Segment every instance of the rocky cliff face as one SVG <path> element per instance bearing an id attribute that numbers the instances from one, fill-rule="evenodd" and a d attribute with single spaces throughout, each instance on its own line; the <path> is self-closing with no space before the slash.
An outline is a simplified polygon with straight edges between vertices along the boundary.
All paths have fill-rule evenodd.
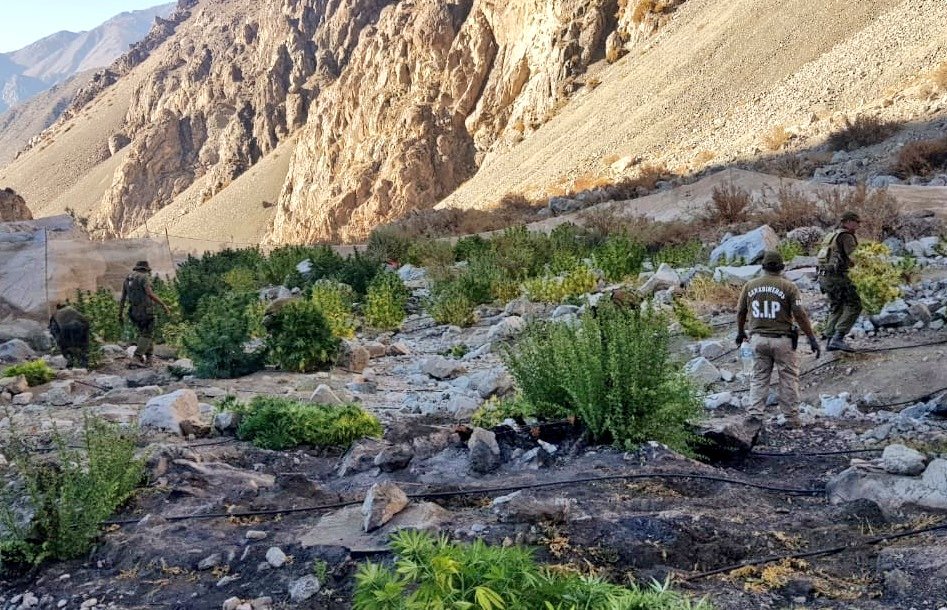
<path id="1" fill-rule="evenodd" d="M 203 197 L 212 197 L 294 132 L 301 130 L 270 237 L 271 241 L 354 240 L 364 237 L 374 226 L 417 208 L 431 207 L 501 151 L 523 139 L 555 114 L 576 87 L 575 80 L 591 63 L 605 57 L 606 41 L 621 25 L 625 11 L 617 0 L 409 0 L 287 0 L 249 5 L 225 0 L 181 3 L 174 31 L 156 54 L 159 59 L 135 91 L 125 124 L 131 147 L 92 222 L 100 235 L 128 234 L 200 177 L 209 177 Z"/>
<path id="2" fill-rule="evenodd" d="M 8 188 L 0 189 L 0 222 L 14 222 L 32 220 L 33 218 L 30 210 L 27 206 L 25 200 L 12 189 Z"/>

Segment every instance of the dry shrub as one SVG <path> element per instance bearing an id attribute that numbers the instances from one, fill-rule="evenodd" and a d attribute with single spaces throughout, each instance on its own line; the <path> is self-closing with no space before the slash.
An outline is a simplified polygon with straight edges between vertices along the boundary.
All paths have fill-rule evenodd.
<path id="1" fill-rule="evenodd" d="M 605 187 L 612 184 L 611 180 L 601 175 L 595 175 L 587 174 L 575 179 L 568 194 L 574 194 L 602 187 Z"/>
<path id="2" fill-rule="evenodd" d="M 669 177 L 669 172 L 665 164 L 645 164 L 640 167 L 638 179 L 639 185 L 649 190 L 654 190 L 658 182 Z"/>
<path id="3" fill-rule="evenodd" d="M 742 287 L 724 282 L 716 282 L 709 276 L 701 275 L 694 278 L 689 284 L 685 293 L 685 298 L 699 314 L 704 314 L 721 311 L 736 310 Z"/>
<path id="4" fill-rule="evenodd" d="M 637 5 L 632 15 L 632 22 L 637 25 L 643 23 L 650 15 L 661 15 L 668 14 L 674 11 L 681 0 L 640 0 Z"/>
<path id="5" fill-rule="evenodd" d="M 612 153 L 604 157 L 602 161 L 605 166 L 609 167 L 613 165 L 619 161 L 623 157 L 621 155 L 616 153 Z"/>
<path id="6" fill-rule="evenodd" d="M 782 184 L 775 195 L 775 202 L 762 213 L 763 220 L 779 233 L 786 232 L 796 228 L 822 224 L 822 216 L 818 204 L 804 192 L 789 185 Z"/>
<path id="7" fill-rule="evenodd" d="M 597 77 L 593 76 L 586 80 L 585 85 L 589 90 L 593 90 L 601 85 L 601 79 Z"/>
<path id="8" fill-rule="evenodd" d="M 941 90 L 947 90 L 947 62 L 943 62 L 933 73 L 931 76 L 931 80 L 934 85 Z"/>
<path id="9" fill-rule="evenodd" d="M 716 157 L 716 153 L 712 151 L 708 150 L 703 150 L 696 155 L 693 161 L 693 165 L 696 167 L 700 167 L 706 165 Z"/>
<path id="10" fill-rule="evenodd" d="M 875 241 L 880 241 L 889 236 L 896 234 L 901 221 L 899 202 L 885 189 L 868 189 L 863 183 L 848 192 L 840 189 L 825 190 L 820 194 L 823 201 L 823 225 L 834 225 L 845 211 L 853 211 L 859 214 L 862 220 L 859 233 Z"/>
<path id="11" fill-rule="evenodd" d="M 703 217 L 706 223 L 714 225 L 744 222 L 749 219 L 753 206 L 753 202 L 749 192 L 731 180 L 721 185 L 714 187 L 710 203 Z"/>
<path id="12" fill-rule="evenodd" d="M 911 142 L 903 146 L 892 169 L 896 175 L 902 178 L 907 178 L 913 176 L 928 176 L 933 173 L 941 171 L 947 171 L 947 137 L 943 138 Z"/>
<path id="13" fill-rule="evenodd" d="M 755 166 L 757 170 L 786 178 L 807 179 L 811 178 L 817 168 L 830 162 L 832 155 L 824 153 L 816 153 L 812 154 L 789 154 L 780 156 L 774 159 L 762 159 Z"/>
<path id="14" fill-rule="evenodd" d="M 534 201 L 519 193 L 512 193 L 505 196 L 496 206 L 486 209 L 460 209 L 456 208 L 417 210 L 411 212 L 405 217 L 390 224 L 389 227 L 403 237 L 411 239 L 444 237 L 474 234 L 498 230 L 529 222 L 535 219 L 536 212 L 545 202 Z"/>
<path id="15" fill-rule="evenodd" d="M 790 138 L 790 133 L 781 125 L 775 127 L 763 136 L 763 143 L 767 150 L 774 151 L 779 151 L 786 145 Z"/>
<path id="16" fill-rule="evenodd" d="M 844 126 L 830 135 L 827 143 L 832 151 L 850 151 L 880 143 L 895 134 L 899 128 L 899 123 L 891 121 L 886 121 L 878 117 L 860 115 L 853 121 L 849 121 L 846 117 Z"/>
<path id="17" fill-rule="evenodd" d="M 700 236 L 701 231 L 698 223 L 680 220 L 676 221 L 655 221 L 642 216 L 636 216 L 630 219 L 622 218 L 617 220 L 613 232 L 624 231 L 633 239 L 647 247 L 649 251 L 654 251 L 662 247 L 683 245 L 691 243 Z"/>

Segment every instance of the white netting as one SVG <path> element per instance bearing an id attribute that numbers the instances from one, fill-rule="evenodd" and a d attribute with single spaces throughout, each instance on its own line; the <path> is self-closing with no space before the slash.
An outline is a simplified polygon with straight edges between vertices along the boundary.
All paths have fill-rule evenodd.
<path id="1" fill-rule="evenodd" d="M 30 318 L 44 321 L 57 302 L 74 297 L 78 289 L 95 290 L 104 286 L 119 294 L 123 280 L 138 260 L 148 260 L 154 273 L 164 277 L 173 277 L 175 267 L 167 240 L 149 238 L 103 241 L 91 241 L 73 222 L 69 215 L 24 222 L 0 224 L 0 321 L 12 318 Z"/>

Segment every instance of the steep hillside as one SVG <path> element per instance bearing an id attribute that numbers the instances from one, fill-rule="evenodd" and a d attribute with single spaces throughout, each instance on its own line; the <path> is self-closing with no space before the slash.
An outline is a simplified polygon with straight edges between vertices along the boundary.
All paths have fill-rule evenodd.
<path id="1" fill-rule="evenodd" d="M 743 166 L 824 148 L 825 137 L 848 117 L 863 113 L 910 124 L 856 161 L 824 153 L 817 164 L 848 163 L 846 176 L 883 173 L 898 143 L 945 129 L 947 90 L 930 86 L 929 74 L 947 58 L 947 44 L 938 25 L 947 19 L 947 4 L 938 1 L 679 0 L 661 3 L 608 0 L 412 0 L 284 0 L 259 4 L 229 0 L 182 0 L 174 16 L 79 95 L 72 109 L 27 152 L 0 173 L 0 181 L 16 186 L 41 213 L 82 208 L 97 236 L 123 235 L 173 226 L 178 234 L 226 241 L 239 231 L 275 242 L 360 240 L 379 223 L 431 206 L 488 207 L 509 193 L 556 194 L 577 185 L 636 176 L 643 164 L 664 163 L 666 174 L 690 174 L 712 167 Z M 269 193 L 274 176 L 248 171 L 263 161 L 285 177 L 274 210 L 258 213 L 262 199 L 251 185 L 264 179 Z M 268 227 L 245 228 L 245 219 L 214 212 L 212 226 L 190 232 L 185 219 L 202 206 L 221 211 L 232 205 Z M 767 134 L 782 134 L 774 148 Z M 240 188 L 227 192 L 242 177 Z"/>
<path id="2" fill-rule="evenodd" d="M 0 99 L 0 112 L 29 99 L 36 94 L 81 72 L 106 66 L 128 50 L 129 45 L 142 39 L 149 31 L 156 17 L 165 17 L 173 10 L 174 4 L 166 4 L 148 9 L 122 13 L 108 20 L 100 26 L 85 32 L 60 31 L 16 51 L 0 54 L 0 86 L 4 90 Z"/>

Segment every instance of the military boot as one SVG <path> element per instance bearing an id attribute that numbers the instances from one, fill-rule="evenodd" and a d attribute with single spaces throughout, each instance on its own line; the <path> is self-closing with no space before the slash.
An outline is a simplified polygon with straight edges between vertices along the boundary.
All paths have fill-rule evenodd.
<path id="1" fill-rule="evenodd" d="M 827 347 L 827 351 L 835 351 L 854 352 L 855 350 L 852 346 L 847 343 L 842 335 L 837 334 L 829 340 Z"/>

